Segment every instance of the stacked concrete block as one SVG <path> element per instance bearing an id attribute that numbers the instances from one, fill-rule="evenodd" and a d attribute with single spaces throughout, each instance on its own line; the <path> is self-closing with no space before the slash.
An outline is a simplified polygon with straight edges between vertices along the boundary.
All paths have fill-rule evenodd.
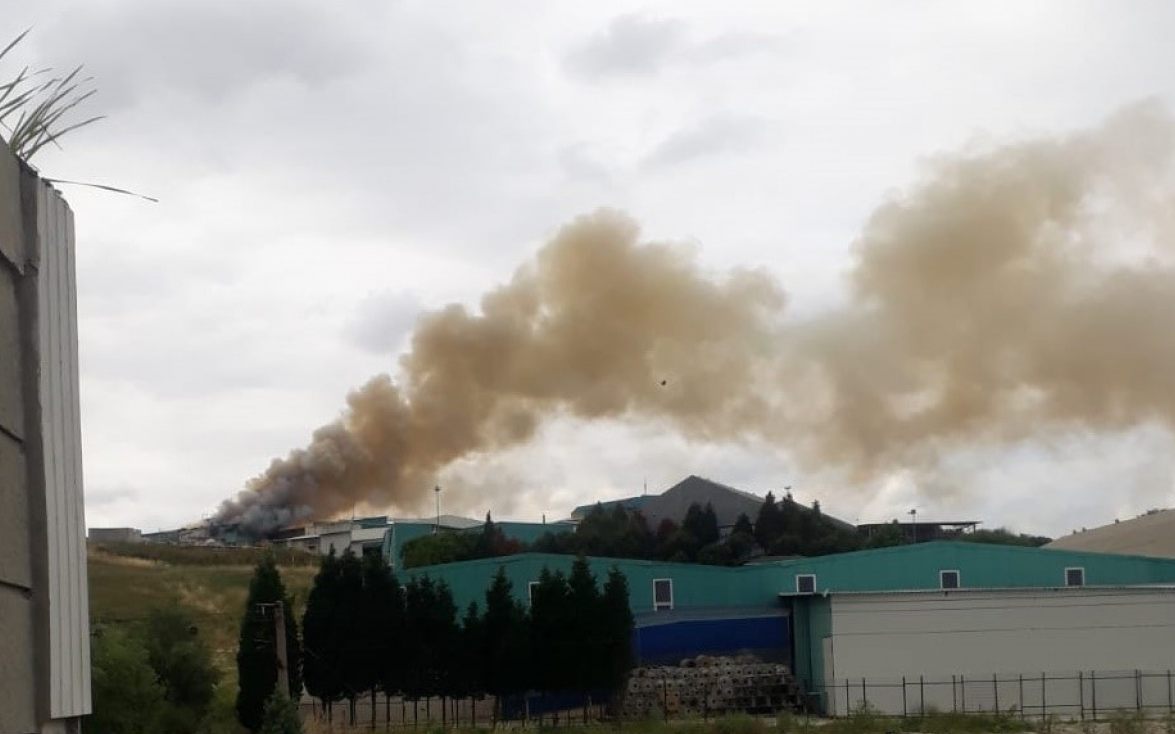
<path id="1" fill-rule="evenodd" d="M 638 668 L 632 672 L 627 682 L 623 704 L 623 715 L 633 719 L 670 716 L 702 716 L 735 713 L 765 713 L 786 710 L 799 710 L 802 700 L 800 688 L 786 665 L 762 662 L 752 656 L 726 657 L 700 656 L 682 661 L 679 666 L 654 666 Z"/>

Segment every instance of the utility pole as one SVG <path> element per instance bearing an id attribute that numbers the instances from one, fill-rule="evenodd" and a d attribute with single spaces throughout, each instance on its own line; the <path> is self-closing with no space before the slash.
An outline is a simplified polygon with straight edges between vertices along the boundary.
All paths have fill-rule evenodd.
<path id="1" fill-rule="evenodd" d="M 441 489 L 438 485 L 434 486 L 434 491 L 436 499 L 436 523 L 434 529 L 434 534 L 439 533 L 441 517 L 440 504 L 440 495 Z"/>
<path id="2" fill-rule="evenodd" d="M 916 508 L 910 510 L 908 514 L 910 514 L 912 518 L 912 540 L 913 544 L 917 544 L 917 532 L 916 513 L 917 511 Z"/>
<path id="3" fill-rule="evenodd" d="M 288 656 L 286 630 L 284 616 L 284 604 L 281 600 L 270 605 L 274 618 L 275 646 L 277 656 L 278 678 L 277 685 L 282 694 L 289 697 L 290 693 Z"/>

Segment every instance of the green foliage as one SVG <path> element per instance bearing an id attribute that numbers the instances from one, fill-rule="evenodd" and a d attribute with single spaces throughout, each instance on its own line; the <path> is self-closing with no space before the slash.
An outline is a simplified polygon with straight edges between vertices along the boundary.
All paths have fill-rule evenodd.
<path id="1" fill-rule="evenodd" d="M 891 522 L 874 530 L 864 542 L 864 547 L 868 549 L 891 547 L 908 544 L 910 540 L 903 528 L 896 519 Z"/>
<path id="2" fill-rule="evenodd" d="M 635 659 L 632 647 L 632 636 L 635 622 L 630 606 L 629 590 L 626 576 L 615 566 L 609 572 L 602 594 L 603 649 L 595 653 L 603 658 L 600 686 L 608 691 L 615 691 L 620 688 Z"/>
<path id="3" fill-rule="evenodd" d="M 405 568 L 415 568 L 452 562 L 513 555 L 523 550 L 522 544 L 515 540 L 507 538 L 487 514 L 486 523 L 476 530 L 456 531 L 442 529 L 438 532 L 411 540 L 403 545 L 401 553 Z"/>
<path id="4" fill-rule="evenodd" d="M 976 530 L 971 532 L 959 534 L 956 539 L 961 541 L 988 544 L 1021 546 L 1026 547 L 1040 547 L 1052 541 L 1050 537 L 1014 533 L 1004 528 L 996 528 L 994 529 Z"/>
<path id="5" fill-rule="evenodd" d="M 1146 717 L 1139 711 L 1129 711 L 1118 709 L 1108 718 L 1109 734 L 1143 734 L 1147 728 Z"/>
<path id="6" fill-rule="evenodd" d="M 203 721 L 211 706 L 220 674 L 213 664 L 210 650 L 198 634 L 198 630 L 189 614 L 176 605 L 150 611 L 142 633 L 148 654 L 148 661 L 155 672 L 169 706 L 166 714 L 169 720 L 166 729 L 174 734 L 196 731 L 199 722 Z"/>
<path id="7" fill-rule="evenodd" d="M 266 701 L 263 712 L 262 724 L 258 734 L 302 734 L 303 729 L 297 706 L 290 698 L 281 691 L 275 690 Z"/>
<path id="8" fill-rule="evenodd" d="M 143 624 L 119 627 L 100 626 L 95 629 L 92 656 L 92 670 L 94 713 L 86 725 L 87 731 L 152 734 L 194 734 L 214 731 L 215 720 L 210 714 L 216 690 L 215 684 L 219 674 L 212 663 L 210 651 L 187 613 L 175 606 L 150 611 Z"/>
<path id="9" fill-rule="evenodd" d="M 451 668 L 456 657 L 458 634 L 457 610 L 448 586 L 443 582 L 435 582 L 426 575 L 410 580 L 405 593 L 404 656 L 406 672 L 404 694 L 413 699 L 445 694 L 448 690 Z"/>
<path id="10" fill-rule="evenodd" d="M 267 553 L 256 567 L 250 586 L 239 634 L 237 661 L 239 687 L 236 708 L 240 724 L 254 732 L 261 726 L 264 704 L 277 685 L 277 652 L 274 638 L 273 605 L 279 601 L 283 604 L 290 683 L 288 694 L 293 698 L 299 697 L 302 689 L 301 672 L 301 650 L 292 602 L 287 595 L 273 555 Z"/>
<path id="11" fill-rule="evenodd" d="M 159 683 L 149 661 L 147 648 L 139 637 L 131 635 L 127 630 L 110 628 L 101 630 L 94 638 L 91 652 L 93 712 L 86 724 L 86 729 L 104 734 L 153 734 L 157 731 L 166 706 L 164 688 Z"/>
<path id="12" fill-rule="evenodd" d="M 27 66 L 8 82 L 0 85 L 0 125 L 9 131 L 9 147 L 14 154 L 26 162 L 47 144 L 54 144 L 67 133 L 102 119 L 98 116 L 72 123 L 67 122 L 69 113 L 95 94 L 95 90 L 87 88 L 91 78 L 80 76 L 83 67 L 79 66 L 61 77 L 47 69 L 30 72 Z M 25 30 L 0 51 L 0 60 L 23 40 L 29 31 Z"/>
<path id="13" fill-rule="evenodd" d="M 1014 732 L 1022 732 L 1031 730 L 1031 725 L 1011 712 L 950 712 L 928 711 L 921 716 L 909 717 L 902 721 L 902 730 L 912 732 L 943 732 L 947 734 L 1000 734 Z"/>
<path id="14" fill-rule="evenodd" d="M 506 576 L 504 569 L 500 566 L 485 594 L 485 613 L 481 620 L 481 654 L 480 677 L 486 692 L 498 697 L 523 691 L 530 682 L 529 670 L 531 665 L 530 636 L 530 627 L 526 609 L 513 598 L 512 585 Z"/>
<path id="15" fill-rule="evenodd" d="M 279 566 L 312 567 L 319 562 L 319 555 L 302 550 L 277 547 L 210 547 L 145 543 L 103 543 L 91 544 L 91 548 L 97 552 L 130 558 L 135 558 L 175 566 L 256 566 L 267 556 L 272 556 Z"/>

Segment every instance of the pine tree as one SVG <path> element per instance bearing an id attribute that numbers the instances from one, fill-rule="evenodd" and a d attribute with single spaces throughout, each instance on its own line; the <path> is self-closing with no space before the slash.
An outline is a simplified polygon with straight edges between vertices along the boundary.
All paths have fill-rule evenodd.
<path id="1" fill-rule="evenodd" d="M 576 675 L 575 669 L 584 663 L 574 657 L 575 641 L 571 621 L 573 613 L 570 603 L 570 591 L 567 581 L 561 571 L 552 572 L 544 566 L 534 588 L 530 612 L 531 638 L 533 642 L 534 662 L 534 675 L 546 691 L 565 691 L 571 688 Z"/>
<path id="2" fill-rule="evenodd" d="M 304 675 L 307 692 L 318 698 L 326 705 L 344 698 L 344 689 L 341 674 L 339 648 L 340 640 L 336 639 L 339 626 L 335 620 L 338 610 L 338 589 L 340 582 L 340 563 L 333 553 L 323 557 L 309 594 L 304 619 L 304 631 L 306 654 L 304 662 Z"/>
<path id="3" fill-rule="evenodd" d="M 760 506 L 754 529 L 755 540 L 765 551 L 769 551 L 784 530 L 781 512 L 773 494 L 769 492 L 766 497 L 764 503 Z"/>
<path id="4" fill-rule="evenodd" d="M 364 690 L 371 691 L 372 721 L 375 716 L 375 694 L 378 689 L 388 694 L 395 691 L 395 687 L 387 688 L 389 662 L 400 658 L 400 640 L 402 628 L 402 594 L 396 579 L 382 555 L 373 555 L 362 558 L 363 593 L 355 633 L 362 645 L 358 656 L 363 670 Z"/>
<path id="5" fill-rule="evenodd" d="M 754 528 L 752 523 L 748 516 L 744 513 L 740 513 L 732 530 L 732 535 L 739 534 L 740 533 L 752 536 L 754 535 Z"/>
<path id="6" fill-rule="evenodd" d="M 603 678 L 601 651 L 605 634 L 603 623 L 603 606 L 596 579 L 584 557 L 579 555 L 573 563 L 567 582 L 568 597 L 565 612 L 567 616 L 563 623 L 568 635 L 567 655 L 571 661 L 578 661 L 573 665 L 567 667 L 567 682 L 569 688 L 582 692 L 592 691 Z"/>
<path id="7" fill-rule="evenodd" d="M 613 692 L 618 690 L 623 683 L 624 678 L 634 663 L 632 640 L 634 625 L 634 619 L 631 611 L 627 578 L 615 565 L 610 571 L 603 590 L 601 619 L 603 624 L 605 643 L 601 650 L 603 660 L 600 687 Z"/>
<path id="8" fill-rule="evenodd" d="M 523 691 L 530 682 L 531 672 L 528 644 L 529 638 L 526 610 L 513 598 L 511 583 L 506 576 L 503 566 L 499 568 L 485 594 L 485 613 L 482 619 L 481 678 L 486 692 L 499 698 Z"/>
<path id="9" fill-rule="evenodd" d="M 471 602 L 462 618 L 459 636 L 459 641 L 450 688 L 453 697 L 467 697 L 479 695 L 484 691 L 482 676 L 481 652 L 484 646 L 484 624 L 476 602 Z"/>
<path id="10" fill-rule="evenodd" d="M 256 732 L 261 725 L 264 705 L 277 684 L 277 656 L 271 607 L 262 606 L 282 602 L 284 610 L 289 684 L 289 695 L 294 700 L 300 698 L 302 688 L 301 673 L 301 648 L 291 600 L 287 595 L 272 553 L 267 553 L 256 568 L 251 582 L 240 633 L 237 660 L 239 687 L 236 705 L 238 720 L 248 729 Z"/>

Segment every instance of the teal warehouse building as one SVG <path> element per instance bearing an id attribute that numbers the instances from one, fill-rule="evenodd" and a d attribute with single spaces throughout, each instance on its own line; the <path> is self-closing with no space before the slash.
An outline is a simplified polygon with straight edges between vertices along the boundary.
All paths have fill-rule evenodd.
<path id="1" fill-rule="evenodd" d="M 1166 702 L 1168 693 L 1157 688 L 1163 672 L 1175 668 L 1175 560 L 962 542 L 936 542 L 874 550 L 728 567 L 589 557 L 589 566 L 601 582 L 613 566 L 626 575 L 636 627 L 633 646 L 641 664 L 673 663 L 692 656 L 748 653 L 788 664 L 811 698 L 827 714 L 845 713 L 864 699 L 886 713 L 906 713 L 917 707 L 951 710 L 970 697 L 970 707 L 1017 707 L 1042 713 L 1071 703 L 1086 690 L 1049 696 L 1048 685 L 1023 688 L 1023 676 L 1080 680 L 1121 671 L 1139 672 L 1132 684 L 1100 688 L 1101 706 L 1110 711 L 1118 697 L 1133 707 L 1147 697 Z M 484 600 L 485 590 L 501 568 L 524 605 L 543 568 L 568 572 L 574 558 L 560 555 L 520 554 L 408 570 L 447 583 L 459 607 Z M 909 681 L 923 683 L 913 701 Z"/>

